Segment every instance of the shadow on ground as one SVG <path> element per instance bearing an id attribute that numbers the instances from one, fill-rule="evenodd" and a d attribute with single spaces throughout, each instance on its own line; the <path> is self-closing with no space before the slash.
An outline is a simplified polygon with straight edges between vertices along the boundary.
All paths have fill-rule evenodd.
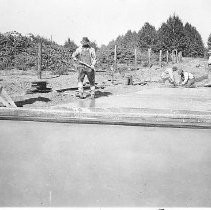
<path id="1" fill-rule="evenodd" d="M 109 97 L 107 96 L 112 95 L 112 93 L 107 91 L 102 91 L 99 90 L 95 91 L 95 99 L 102 97 Z M 91 92 L 87 93 L 84 99 L 88 98 L 92 95 L 89 93 Z"/>
<path id="2" fill-rule="evenodd" d="M 72 91 L 77 91 L 78 89 L 78 87 L 70 87 L 72 88 L 68 88 L 56 90 L 57 92 L 61 92 Z M 90 87 L 88 86 L 84 86 L 83 89 L 86 90 L 90 89 Z M 95 88 L 98 89 L 98 87 Z"/>
<path id="3" fill-rule="evenodd" d="M 107 91 L 102 91 L 104 92 L 97 90 L 95 93 L 95 98 L 105 97 L 109 97 L 107 96 L 112 95 L 112 93 Z"/>
<path id="4" fill-rule="evenodd" d="M 60 75 L 53 75 L 49 76 L 43 76 L 42 79 L 52 79 L 60 77 Z"/>
<path id="5" fill-rule="evenodd" d="M 77 91 L 78 89 L 77 85 L 76 87 L 65 88 L 63 89 L 55 90 L 58 92 L 72 91 Z M 90 89 L 90 86 L 88 81 L 84 86 L 83 89 L 86 90 Z M 94 88 L 99 89 L 99 87 L 97 86 Z M 95 83 L 96 86 L 98 83 Z"/>
<path id="6" fill-rule="evenodd" d="M 38 97 L 36 98 L 32 98 L 21 101 L 16 101 L 15 103 L 17 107 L 22 107 L 27 104 L 32 104 L 38 101 L 41 102 L 47 102 L 52 101 L 48 98 L 42 97 Z"/>

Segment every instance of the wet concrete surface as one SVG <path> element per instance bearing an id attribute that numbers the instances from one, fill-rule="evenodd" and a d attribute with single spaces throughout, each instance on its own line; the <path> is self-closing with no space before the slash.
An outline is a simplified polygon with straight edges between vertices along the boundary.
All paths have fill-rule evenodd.
<path id="1" fill-rule="evenodd" d="M 14 206 L 18 207 L 27 206 L 48 206 L 55 207 L 59 206 L 82 207 L 132 207 L 136 206 L 145 207 L 161 206 L 176 207 L 211 207 L 211 129 L 202 129 L 157 128 L 99 125 L 66 124 L 33 122 L 0 121 L 0 128 L 1 132 L 0 141 L 0 206 Z"/>
<path id="2" fill-rule="evenodd" d="M 117 95 L 111 95 L 104 97 L 98 97 L 94 100 L 88 99 L 84 99 L 74 100 L 73 102 L 65 104 L 54 106 L 53 108 L 85 108 L 132 108 L 155 109 L 161 109 L 178 110 L 201 111 L 211 111 L 211 88 L 144 88 L 144 89 L 136 92 Z"/>

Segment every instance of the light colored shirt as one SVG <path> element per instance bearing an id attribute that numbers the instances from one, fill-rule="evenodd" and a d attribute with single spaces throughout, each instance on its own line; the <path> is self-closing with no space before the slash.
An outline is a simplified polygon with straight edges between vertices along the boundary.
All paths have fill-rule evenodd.
<path id="1" fill-rule="evenodd" d="M 90 49 L 89 47 L 89 51 L 91 59 L 91 65 L 93 65 L 93 67 L 96 63 L 96 56 L 95 49 L 91 47 Z M 81 54 L 82 50 L 82 46 L 80 46 L 80 47 L 76 49 L 76 50 L 72 55 L 73 60 L 76 61 L 78 60 L 77 56 Z"/>
<path id="2" fill-rule="evenodd" d="M 164 73 L 168 75 L 173 82 L 175 81 L 174 74 L 173 73 L 173 69 L 172 68 L 169 68 L 165 69 Z"/>
<path id="3" fill-rule="evenodd" d="M 186 84 L 189 79 L 193 79 L 194 78 L 193 74 L 186 72 L 182 73 L 184 74 L 184 81 L 181 83 L 182 85 Z"/>
<path id="4" fill-rule="evenodd" d="M 211 56 L 209 56 L 208 63 L 210 66 L 211 62 Z"/>

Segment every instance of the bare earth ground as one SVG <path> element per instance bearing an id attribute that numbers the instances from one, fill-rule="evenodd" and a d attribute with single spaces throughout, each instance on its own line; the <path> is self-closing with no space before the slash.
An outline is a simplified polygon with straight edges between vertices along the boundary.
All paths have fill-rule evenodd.
<path id="1" fill-rule="evenodd" d="M 35 93 L 31 94 L 27 93 L 31 86 L 31 81 L 37 81 L 37 77 L 36 72 L 31 71 L 11 70 L 6 71 L 0 71 L 0 78 L 3 79 L 2 83 L 4 87 L 9 94 L 15 102 L 17 106 L 22 107 L 34 107 L 32 108 L 40 107 L 44 107 L 55 106 L 68 103 L 79 100 L 75 96 L 77 85 L 77 72 L 71 72 L 67 75 L 60 75 L 62 76 L 53 75 L 49 72 L 43 72 L 43 80 L 48 81 L 48 87 L 52 88 L 52 91 L 48 93 Z M 96 96 L 97 98 L 108 97 L 117 95 L 125 93 L 130 93 L 151 88 L 168 87 L 172 87 L 169 85 L 160 83 L 160 73 L 167 67 L 160 68 L 157 66 L 152 66 L 152 68 L 142 68 L 138 71 L 134 71 L 121 73 L 115 73 L 114 78 L 114 85 L 111 81 L 112 78 L 110 73 L 102 72 L 96 72 L 96 79 L 97 87 Z M 184 70 L 190 72 L 194 74 L 197 80 L 196 86 L 199 87 L 204 85 L 207 81 L 206 59 L 200 59 L 184 58 L 183 62 L 180 64 Z M 126 77 L 127 74 L 131 74 L 135 85 L 131 86 L 125 85 Z M 193 89 L 197 95 L 198 88 Z M 86 90 L 89 97 L 89 89 Z"/>

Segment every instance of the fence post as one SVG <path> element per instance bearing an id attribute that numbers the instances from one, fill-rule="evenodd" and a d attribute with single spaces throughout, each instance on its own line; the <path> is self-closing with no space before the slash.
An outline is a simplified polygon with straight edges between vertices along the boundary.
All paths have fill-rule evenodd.
<path id="1" fill-rule="evenodd" d="M 148 63 L 150 67 L 151 65 L 151 48 L 149 48 L 148 51 Z"/>
<path id="2" fill-rule="evenodd" d="M 160 50 L 159 59 L 159 64 L 161 68 L 162 65 L 162 50 Z"/>
<path id="3" fill-rule="evenodd" d="M 114 83 L 114 67 L 112 66 L 110 67 L 111 73 L 111 81 L 113 85 Z"/>
<path id="4" fill-rule="evenodd" d="M 151 83 L 151 48 L 149 48 L 148 51 L 148 56 L 149 70 L 150 81 Z"/>
<path id="5" fill-rule="evenodd" d="M 180 63 L 182 60 L 182 52 L 181 50 L 178 54 L 178 62 Z"/>
<path id="6" fill-rule="evenodd" d="M 177 50 L 175 50 L 176 58 L 176 63 L 178 63 L 178 54 Z"/>
<path id="7" fill-rule="evenodd" d="M 135 49 L 135 70 L 137 70 L 137 49 Z"/>
<path id="8" fill-rule="evenodd" d="M 114 55 L 114 71 L 118 70 L 117 69 L 117 46 L 115 44 Z"/>
<path id="9" fill-rule="evenodd" d="M 211 65 L 208 65 L 207 69 L 208 71 L 208 84 L 211 85 Z M 211 56 L 211 55 L 210 54 L 210 56 Z"/>
<path id="10" fill-rule="evenodd" d="M 174 56 L 173 49 L 171 55 L 172 63 L 174 63 Z"/>
<path id="11" fill-rule="evenodd" d="M 178 58 L 177 51 L 176 49 L 174 50 L 172 50 L 172 59 L 173 63 L 177 63 L 178 62 Z"/>
<path id="12" fill-rule="evenodd" d="M 167 49 L 166 56 L 166 61 L 168 65 L 169 59 L 169 53 Z"/>
<path id="13" fill-rule="evenodd" d="M 42 45 L 41 40 L 38 44 L 38 79 L 41 79 L 42 65 Z"/>

